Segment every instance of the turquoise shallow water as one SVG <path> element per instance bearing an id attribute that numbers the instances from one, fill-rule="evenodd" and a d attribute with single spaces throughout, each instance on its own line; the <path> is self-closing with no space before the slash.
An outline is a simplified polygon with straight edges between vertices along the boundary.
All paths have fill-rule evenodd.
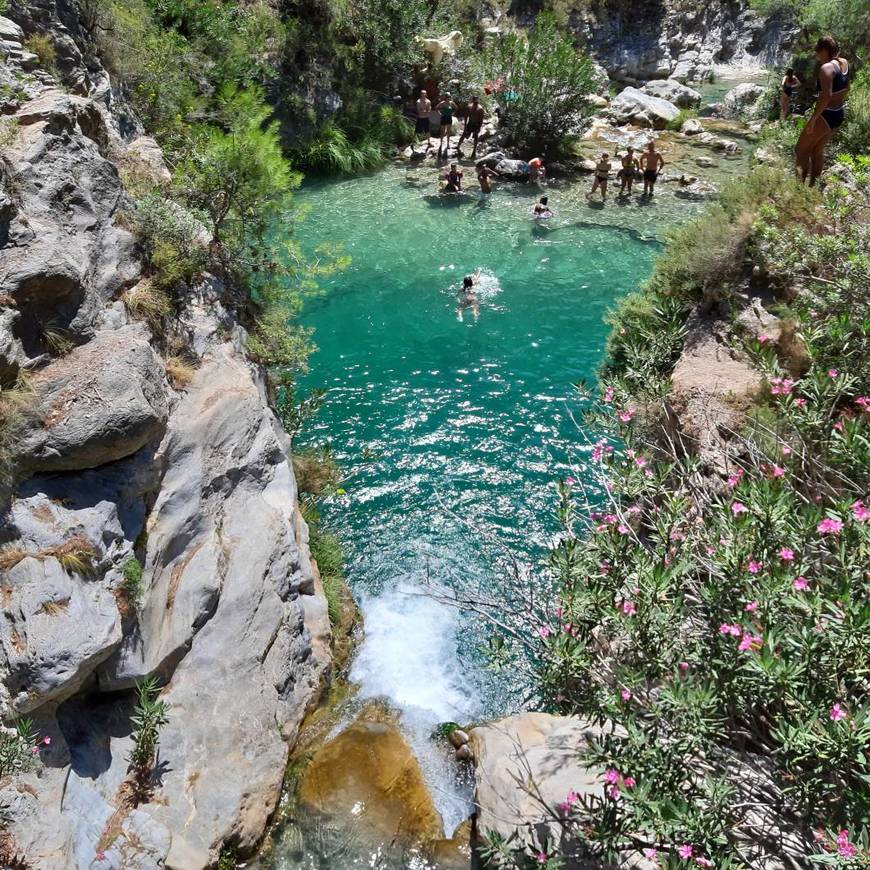
<path id="1" fill-rule="evenodd" d="M 543 190 L 506 186 L 484 201 L 477 196 L 450 202 L 431 198 L 433 171 L 408 172 L 396 166 L 372 177 L 305 185 L 298 198 L 311 209 L 298 234 L 305 249 L 336 242 L 353 258 L 350 267 L 324 282 L 324 295 L 307 303 L 303 321 L 315 330 L 317 349 L 301 388 L 326 387 L 328 401 L 300 437 L 301 444 L 330 444 L 347 476 L 346 492 L 324 504 L 323 514 L 348 551 L 348 580 L 365 616 L 365 635 L 349 672 L 358 689 L 344 716 L 348 721 L 367 699 L 384 699 L 396 712 L 419 760 L 448 835 L 469 814 L 469 788 L 443 748 L 429 740 L 434 725 L 449 720 L 467 723 L 522 707 L 526 688 L 510 669 L 493 674 L 480 651 L 490 632 L 478 616 L 439 603 L 425 594 L 429 583 L 511 604 L 504 579 L 510 553 L 534 576 L 556 527 L 554 481 L 570 473 L 584 481 L 589 434 L 578 428 L 572 383 L 595 379 L 607 335 L 605 312 L 649 274 L 658 246 L 654 233 L 699 209 L 677 199 L 666 188 L 652 205 L 635 200 L 601 209 L 585 202 L 588 181 L 547 190 L 557 215 L 542 225 L 530 220 L 531 207 Z M 274 869 L 339 866 L 328 854 L 321 822 L 301 819 L 280 830 L 266 866 Z M 467 310 L 458 317 L 456 289 L 464 275 L 481 269 L 479 318 Z M 340 866 L 375 866 L 370 849 L 353 847 L 343 850 Z M 334 844 L 352 842 L 353 819 L 325 838 Z M 403 858 L 376 866 L 412 866 Z"/>

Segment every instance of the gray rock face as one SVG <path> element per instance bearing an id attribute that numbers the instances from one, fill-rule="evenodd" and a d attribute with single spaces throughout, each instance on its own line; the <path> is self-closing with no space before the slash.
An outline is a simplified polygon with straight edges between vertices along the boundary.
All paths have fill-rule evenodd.
<path id="1" fill-rule="evenodd" d="M 20 462 L 30 469 L 40 471 L 63 471 L 90 468 L 120 459 L 133 453 L 161 434 L 168 411 L 162 363 L 148 343 L 145 331 L 140 326 L 128 326 L 117 330 L 100 333 L 93 340 L 56 360 L 35 375 L 33 380 L 37 398 L 38 427 L 30 431 L 19 446 Z"/>
<path id="2" fill-rule="evenodd" d="M 722 111 L 724 115 L 732 117 L 755 117 L 762 109 L 757 105 L 765 93 L 765 88 L 759 85 L 750 83 L 739 84 L 726 94 L 722 102 Z"/>
<path id="3" fill-rule="evenodd" d="M 701 94 L 678 81 L 673 79 L 668 79 L 648 82 L 641 90 L 645 93 L 668 101 L 683 109 L 697 108 L 701 101 Z"/>
<path id="4" fill-rule="evenodd" d="M 703 124 L 696 118 L 689 118 L 681 126 L 680 132 L 686 135 L 692 136 L 700 134 L 704 132 Z"/>
<path id="5" fill-rule="evenodd" d="M 608 113 L 615 123 L 620 124 L 631 123 L 636 116 L 645 115 L 656 129 L 662 129 L 679 115 L 679 110 L 677 106 L 667 100 L 651 95 L 633 87 L 627 87 L 612 100 L 608 109 Z"/>
<path id="6" fill-rule="evenodd" d="M 0 308 L 0 386 L 9 386 L 15 383 L 21 368 L 27 361 L 27 357 L 19 340 L 15 337 L 14 328 L 16 320 L 20 317 L 19 312 L 11 308 Z"/>
<path id="7" fill-rule="evenodd" d="M 135 277 L 139 270 L 130 233 L 115 224 L 115 216 L 125 197 L 116 167 L 101 155 L 110 137 L 102 115 L 92 101 L 49 88 L 39 96 L 21 106 L 15 116 L 18 123 L 17 135 L 5 150 L 8 182 L 13 193 L 0 275 L 0 292 L 13 298 L 21 315 L 14 329 L 28 356 L 34 357 L 50 349 L 45 336 L 48 327 L 78 341 L 91 337 L 96 314 L 118 289 Z"/>

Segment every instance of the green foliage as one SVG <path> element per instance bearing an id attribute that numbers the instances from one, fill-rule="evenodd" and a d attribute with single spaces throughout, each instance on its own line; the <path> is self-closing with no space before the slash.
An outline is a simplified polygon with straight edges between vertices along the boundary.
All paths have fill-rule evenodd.
<path id="1" fill-rule="evenodd" d="M 149 774 L 154 761 L 161 728 L 168 723 L 169 704 L 159 699 L 160 688 L 156 677 L 149 677 L 137 684 L 137 703 L 131 720 L 133 725 L 133 745 L 127 760 L 131 769 L 140 779 Z"/>
<path id="2" fill-rule="evenodd" d="M 697 111 L 693 109 L 680 109 L 677 116 L 673 119 L 667 122 L 666 129 L 677 132 L 680 131 L 684 123 L 688 120 L 697 117 Z"/>
<path id="3" fill-rule="evenodd" d="M 52 71 L 56 69 L 57 54 L 55 46 L 51 37 L 47 34 L 36 33 L 28 37 L 24 42 L 24 49 L 36 55 L 41 66 L 47 70 Z"/>
<path id="4" fill-rule="evenodd" d="M 834 140 L 835 147 L 840 152 L 858 157 L 870 154 L 870 68 L 864 67 L 857 74 L 850 88 L 845 121 Z"/>
<path id="5" fill-rule="evenodd" d="M 32 720 L 28 719 L 21 719 L 16 724 L 14 730 L 0 730 L 0 781 L 6 777 L 26 772 L 34 768 L 38 762 L 39 747 L 49 741 L 47 739 L 39 740 L 38 732 L 34 730 Z"/>
<path id="6" fill-rule="evenodd" d="M 799 22 L 814 39 L 816 34 L 831 33 L 836 35 L 841 44 L 859 51 L 865 50 L 870 42 L 870 26 L 868 20 L 866 3 L 862 0 L 845 0 L 835 5 L 823 0 L 762 0 L 751 0 L 750 5 L 762 18 L 778 14 L 787 16 Z"/>
<path id="7" fill-rule="evenodd" d="M 141 599 L 143 592 L 143 567 L 137 558 L 134 556 L 128 559 L 124 564 L 122 568 L 122 578 L 119 588 L 129 604 L 133 607 L 137 607 Z"/>
<path id="8" fill-rule="evenodd" d="M 236 850 L 230 846 L 224 846 L 221 850 L 218 863 L 218 870 L 234 870 L 238 865 L 238 856 Z"/>
<path id="9" fill-rule="evenodd" d="M 334 627 L 340 626 L 348 594 L 344 579 L 344 553 L 340 541 L 335 535 L 324 528 L 320 515 L 314 503 L 309 501 L 304 505 L 303 514 L 309 529 L 309 547 L 312 558 L 317 562 L 325 595 L 330 623 Z"/>
<path id="10" fill-rule="evenodd" d="M 11 385 L 0 385 L 0 487 L 8 485 L 11 481 L 13 474 L 13 461 L 20 436 L 28 417 L 33 413 L 34 403 L 33 392 L 27 377 L 22 372 Z"/>
<path id="11" fill-rule="evenodd" d="M 592 63 L 584 52 L 576 49 L 570 38 L 550 14 L 540 14 L 528 34 L 508 33 L 492 41 L 481 54 L 478 75 L 482 81 L 498 83 L 498 96 L 505 110 L 501 128 L 513 143 L 541 153 L 552 154 L 564 150 L 584 119 L 593 112 L 585 96 L 595 91 Z"/>

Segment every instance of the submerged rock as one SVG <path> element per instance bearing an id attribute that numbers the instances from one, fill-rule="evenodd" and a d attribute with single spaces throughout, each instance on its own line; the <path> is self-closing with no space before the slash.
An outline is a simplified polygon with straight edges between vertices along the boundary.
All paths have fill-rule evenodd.
<path id="1" fill-rule="evenodd" d="M 442 823 L 423 779 L 419 765 L 392 716 L 370 706 L 360 717 L 317 751 L 303 774 L 299 790 L 299 800 L 303 808 L 338 826 L 352 826 L 361 839 L 371 840 L 372 844 L 401 842 L 409 845 L 442 838 Z"/>

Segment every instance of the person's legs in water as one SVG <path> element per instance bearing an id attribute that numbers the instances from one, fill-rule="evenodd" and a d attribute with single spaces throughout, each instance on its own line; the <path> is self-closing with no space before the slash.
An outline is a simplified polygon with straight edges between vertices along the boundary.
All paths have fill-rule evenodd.
<path id="1" fill-rule="evenodd" d="M 602 202 L 606 200 L 607 188 L 608 184 L 608 180 L 606 177 L 600 179 L 600 186 Z"/>

